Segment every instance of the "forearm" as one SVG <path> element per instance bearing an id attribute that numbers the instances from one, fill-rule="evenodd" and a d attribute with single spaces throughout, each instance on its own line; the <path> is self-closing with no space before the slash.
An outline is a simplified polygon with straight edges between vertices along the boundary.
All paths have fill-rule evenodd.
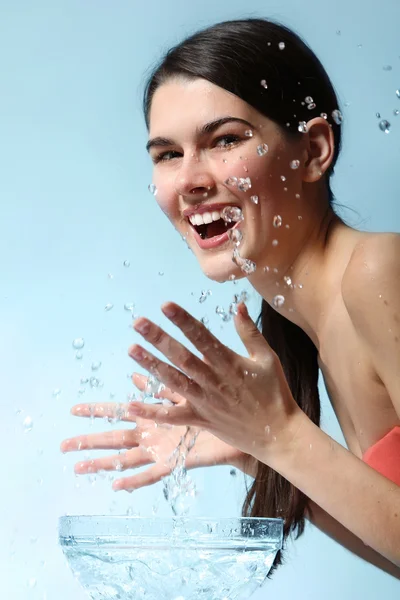
<path id="1" fill-rule="evenodd" d="M 400 580 L 400 567 L 397 566 L 370 547 L 365 545 L 361 540 L 352 533 L 314 502 L 310 501 L 307 516 L 308 520 L 324 533 L 350 551 L 354 554 L 396 578 Z"/>
<path id="2" fill-rule="evenodd" d="M 304 413 L 300 412 L 294 417 L 289 429 L 277 437 L 276 441 L 268 442 L 254 453 L 254 457 L 272 467 L 365 544 L 395 564 L 400 566 L 400 487 L 389 480 L 364 463 L 331 438 L 308 419 Z"/>

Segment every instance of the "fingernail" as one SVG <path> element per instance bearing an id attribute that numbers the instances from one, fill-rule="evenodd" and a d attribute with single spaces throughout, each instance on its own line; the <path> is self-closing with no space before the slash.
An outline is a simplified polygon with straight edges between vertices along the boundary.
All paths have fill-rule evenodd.
<path id="1" fill-rule="evenodd" d="M 243 317 L 247 317 L 248 315 L 248 311 L 246 306 L 244 302 L 243 302 L 239 304 L 238 310 L 241 316 Z"/>
<path id="2" fill-rule="evenodd" d="M 144 352 L 139 348 L 133 348 L 130 353 L 133 358 L 138 361 L 142 361 L 145 357 Z"/>
<path id="3" fill-rule="evenodd" d="M 145 335 L 149 332 L 150 328 L 150 323 L 147 321 L 141 321 L 143 322 L 135 323 L 134 325 L 134 329 L 143 335 Z"/>
<path id="4" fill-rule="evenodd" d="M 176 316 L 177 311 L 176 310 L 173 306 L 169 305 L 165 305 L 167 306 L 163 306 L 162 309 L 163 313 L 169 318 L 174 318 L 172 317 Z"/>

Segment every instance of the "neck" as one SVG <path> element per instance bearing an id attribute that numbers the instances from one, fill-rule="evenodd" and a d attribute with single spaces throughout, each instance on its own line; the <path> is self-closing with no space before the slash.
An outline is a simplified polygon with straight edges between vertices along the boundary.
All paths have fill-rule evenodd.
<path id="1" fill-rule="evenodd" d="M 355 230 L 345 224 L 328 206 L 321 214 L 316 227 L 315 221 L 308 227 L 309 231 L 299 239 L 291 237 L 288 241 L 286 258 L 268 263 L 269 271 L 261 269 L 248 279 L 268 304 L 289 320 L 304 330 L 319 351 L 320 345 L 320 336 L 331 305 L 339 293 L 343 274 L 354 246 L 354 236 Z M 277 295 L 283 296 L 285 300 L 281 307 L 277 307 L 274 302 Z"/>

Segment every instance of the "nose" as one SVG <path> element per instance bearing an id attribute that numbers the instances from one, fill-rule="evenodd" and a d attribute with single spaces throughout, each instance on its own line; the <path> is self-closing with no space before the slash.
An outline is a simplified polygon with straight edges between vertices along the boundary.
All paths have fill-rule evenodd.
<path id="1" fill-rule="evenodd" d="M 188 200 L 198 200 L 202 198 L 214 188 L 215 184 L 214 178 L 205 164 L 191 157 L 192 160 L 184 161 L 176 177 L 175 184 L 175 190 L 177 194 L 182 196 Z"/>

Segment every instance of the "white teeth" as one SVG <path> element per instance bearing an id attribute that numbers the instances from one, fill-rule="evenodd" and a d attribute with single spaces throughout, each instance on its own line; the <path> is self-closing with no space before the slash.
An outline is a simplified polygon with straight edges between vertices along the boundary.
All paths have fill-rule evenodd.
<path id="1" fill-rule="evenodd" d="M 212 221 L 216 221 L 222 218 L 220 211 L 214 211 L 210 212 L 207 212 L 200 214 L 189 215 L 189 222 L 193 225 L 199 226 L 203 224 L 208 224 L 212 222 Z"/>

